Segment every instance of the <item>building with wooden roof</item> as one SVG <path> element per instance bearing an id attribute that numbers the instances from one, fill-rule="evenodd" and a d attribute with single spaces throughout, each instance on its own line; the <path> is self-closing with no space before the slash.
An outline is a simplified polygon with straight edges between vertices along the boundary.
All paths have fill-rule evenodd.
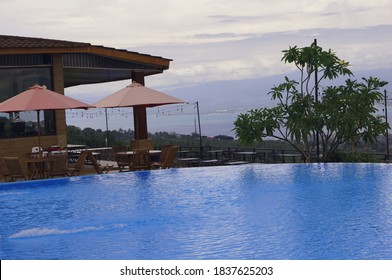
<path id="1" fill-rule="evenodd" d="M 165 70 L 169 69 L 170 59 L 134 52 L 101 46 L 93 45 L 86 43 L 47 39 L 0 35 L 0 103 L 36 84 L 45 85 L 50 89 L 64 95 L 64 88 L 80 85 L 109 82 L 129 79 L 144 85 L 144 77 L 161 73 Z M 27 112 L 9 114 L 0 113 L 0 156 L 24 154 L 30 151 L 37 138 L 36 125 L 30 116 L 36 116 Z M 43 148 L 55 145 L 63 147 L 67 145 L 65 112 L 61 110 L 51 111 L 42 111 L 42 127 L 43 131 L 41 141 Z M 146 123 L 146 115 L 145 108 L 134 109 L 134 117 L 139 119 L 141 123 Z M 140 138 L 147 138 L 147 129 L 142 126 L 134 133 Z"/>

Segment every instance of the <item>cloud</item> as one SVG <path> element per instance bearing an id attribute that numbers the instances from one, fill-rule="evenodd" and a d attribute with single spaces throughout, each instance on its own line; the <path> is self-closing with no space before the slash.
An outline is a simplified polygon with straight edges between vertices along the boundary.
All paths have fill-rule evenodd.
<path id="1" fill-rule="evenodd" d="M 245 38 L 254 36 L 257 34 L 251 33 L 240 34 L 236 33 L 230 33 L 226 32 L 228 33 L 215 33 L 217 34 L 210 33 L 196 34 L 192 36 L 192 38 L 201 39 L 226 39 L 224 40 L 231 39 L 229 40 Z"/>
<path id="2" fill-rule="evenodd" d="M 263 18 L 262 16 L 239 16 L 221 15 L 213 15 L 208 17 L 212 19 L 217 21 L 215 22 L 224 23 L 239 22 L 247 20 L 248 21 L 252 21 L 259 20 Z"/>
<path id="3" fill-rule="evenodd" d="M 160 56 L 173 59 L 169 70 L 161 74 L 145 78 L 148 85 L 160 87 L 180 87 L 217 80 L 234 80 L 255 78 L 284 73 L 293 69 L 280 61 L 282 55 L 281 51 L 291 45 L 307 46 L 317 37 L 320 46 L 337 51 L 338 55 L 348 61 L 361 70 L 387 67 L 392 63 L 392 40 L 389 35 L 392 30 L 392 19 L 389 14 L 392 9 L 392 2 L 385 0 L 363 1 L 297 0 L 243 0 L 201 0 L 197 1 L 177 0 L 156 1 L 116 0 L 110 1 L 96 0 L 92 6 L 90 1 L 70 0 L 66 1 L 54 0 L 0 0 L 0 8 L 4 11 L 0 20 L 0 33 L 5 34 L 60 39 L 90 43 Z M 110 88 L 125 86 L 130 80 L 113 84 L 93 86 L 96 97 L 101 96 Z M 79 91 L 79 87 L 69 89 L 70 92 Z"/>
<path id="4" fill-rule="evenodd" d="M 260 78 L 292 71 L 292 67 L 281 62 L 282 51 L 290 46 L 297 45 L 301 47 L 310 45 L 316 37 L 319 45 L 325 49 L 331 49 L 337 52 L 338 56 L 354 65 L 354 71 L 390 67 L 392 60 L 392 39 L 384 35 L 392 33 L 392 24 L 365 28 L 341 29 L 337 28 L 331 29 L 309 29 L 287 32 L 274 32 L 267 34 L 253 34 L 245 39 L 230 38 L 230 36 L 217 36 L 225 40 L 193 44 L 179 44 L 144 46 L 140 48 L 151 53 L 157 53 L 173 59 L 170 69 L 163 74 L 148 79 L 155 86 L 170 86 L 175 87 L 192 85 L 196 83 L 218 80 L 236 80 L 252 78 Z"/>
<path id="5" fill-rule="evenodd" d="M 311 1 L 271 0 L 261 1 L 251 0 L 239 1 L 235 0 L 197 1 L 175 0 L 156 1 L 151 0 L 137 1 L 114 0 L 109 3 L 102 0 L 96 0 L 92 6 L 90 1 L 69 0 L 65 2 L 57 0 L 37 0 L 33 2 L 28 0 L 0 0 L 0 6 L 4 12 L 0 21 L 0 32 L 4 34 L 10 34 L 82 41 L 122 48 L 126 46 L 132 46 L 137 47 L 145 44 L 190 43 L 199 43 L 213 39 L 207 34 L 226 35 L 232 34 L 231 38 L 251 34 L 265 34 L 273 32 L 278 32 L 302 30 L 309 28 L 350 28 L 371 25 L 387 24 L 391 22 L 389 15 L 392 5 L 389 1 L 329 1 L 325 0 Z"/>

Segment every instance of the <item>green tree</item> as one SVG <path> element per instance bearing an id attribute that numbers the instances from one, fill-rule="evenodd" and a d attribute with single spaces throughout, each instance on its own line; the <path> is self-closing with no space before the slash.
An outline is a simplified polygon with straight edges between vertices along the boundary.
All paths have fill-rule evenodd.
<path id="1" fill-rule="evenodd" d="M 72 144 L 84 144 L 82 141 L 82 134 L 83 136 L 82 130 L 78 127 L 70 125 L 68 126 L 67 127 L 67 143 Z"/>
<path id="2" fill-rule="evenodd" d="M 300 82 L 285 77 L 285 82 L 272 88 L 269 93 L 272 99 L 277 101 L 277 105 L 272 108 L 264 108 L 251 110 L 237 117 L 234 130 L 241 143 L 248 144 L 261 141 L 266 138 L 275 138 L 286 142 L 299 152 L 307 162 L 313 161 L 316 150 L 316 143 L 320 142 L 320 159 L 327 162 L 342 144 L 354 144 L 361 140 L 367 143 L 374 143 L 379 135 L 385 132 L 386 124 L 383 118 L 375 115 L 376 111 L 375 103 L 381 101 L 383 97 L 381 89 L 388 83 L 372 77 L 360 81 L 347 79 L 344 84 L 339 86 L 329 85 L 323 85 L 321 95 L 318 96 L 318 86 L 322 83 L 331 82 L 342 76 L 354 76 L 348 68 L 350 64 L 338 58 L 333 51 L 323 51 L 321 47 L 313 44 L 309 47 L 299 48 L 295 46 L 283 51 L 284 55 L 282 59 L 285 63 L 293 63 L 300 72 Z"/>

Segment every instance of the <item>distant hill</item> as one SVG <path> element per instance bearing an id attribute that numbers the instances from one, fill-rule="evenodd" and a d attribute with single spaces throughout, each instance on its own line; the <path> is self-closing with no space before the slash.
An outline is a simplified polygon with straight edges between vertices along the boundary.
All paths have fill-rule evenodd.
<path id="1" fill-rule="evenodd" d="M 209 136 L 223 135 L 234 136 L 233 125 L 238 113 L 242 113 L 250 109 L 266 107 L 273 107 L 276 103 L 271 101 L 271 97 L 267 94 L 274 85 L 278 85 L 284 81 L 284 74 L 263 78 L 242 80 L 218 81 L 210 82 L 191 87 L 184 87 L 173 90 L 165 89 L 159 89 L 159 90 L 182 99 L 191 103 L 198 101 L 201 113 L 202 133 Z M 195 111 L 193 106 L 185 106 L 184 113 L 177 114 L 172 112 L 172 117 L 160 115 L 159 118 L 152 108 L 152 114 L 149 118 L 148 128 L 150 132 L 165 131 L 186 134 L 193 133 L 196 129 Z M 68 125 L 73 125 L 84 128 L 89 127 L 96 129 L 105 129 L 105 121 L 104 116 L 91 118 L 71 116 L 67 120 Z M 359 79 L 363 77 L 375 76 L 391 82 L 386 88 L 388 90 L 390 98 L 392 98 L 392 68 L 358 72 L 357 71 L 355 79 Z M 109 126 L 111 130 L 132 128 L 133 126 L 127 117 L 119 116 L 116 113 L 109 118 Z M 293 79 L 298 79 L 298 73 L 294 72 L 289 77 Z M 392 115 L 390 112 L 389 121 L 391 123 Z"/>
<path id="2" fill-rule="evenodd" d="M 273 85 L 280 83 L 282 76 L 274 76 L 270 77 L 257 79 L 238 80 L 218 81 L 210 82 L 191 87 L 181 88 L 173 90 L 166 90 L 167 93 L 189 102 L 194 102 L 198 101 L 200 105 L 200 109 L 202 113 L 224 112 L 222 111 L 234 112 L 243 111 L 247 109 L 269 106 L 273 104 L 270 98 L 267 94 Z"/>
<path id="3" fill-rule="evenodd" d="M 201 113 L 228 112 L 241 112 L 249 109 L 267 107 L 271 107 L 275 105 L 268 93 L 274 85 L 278 85 L 284 81 L 284 75 L 277 75 L 268 77 L 243 80 L 234 80 L 209 82 L 191 87 L 187 87 L 171 90 L 166 90 L 167 93 L 189 102 L 199 101 Z M 387 69 L 380 69 L 354 72 L 355 76 L 350 79 L 360 79 L 363 77 L 376 76 L 391 83 L 386 87 L 392 98 L 392 68 Z M 290 78 L 298 80 L 298 73 L 287 74 Z"/>

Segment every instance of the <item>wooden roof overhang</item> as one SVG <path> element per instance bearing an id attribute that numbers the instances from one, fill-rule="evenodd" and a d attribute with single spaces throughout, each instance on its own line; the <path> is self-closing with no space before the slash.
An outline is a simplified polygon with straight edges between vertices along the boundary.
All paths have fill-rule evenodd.
<path id="1" fill-rule="evenodd" d="M 64 78 L 64 87 L 96 83 L 108 82 L 128 79 L 132 79 L 133 73 L 140 72 L 147 76 L 161 73 L 165 70 L 169 69 L 170 59 L 134 52 L 83 43 L 56 40 L 0 35 L 0 68 L 13 68 L 47 66 L 52 64 L 51 54 L 61 54 L 62 58 Z"/>

